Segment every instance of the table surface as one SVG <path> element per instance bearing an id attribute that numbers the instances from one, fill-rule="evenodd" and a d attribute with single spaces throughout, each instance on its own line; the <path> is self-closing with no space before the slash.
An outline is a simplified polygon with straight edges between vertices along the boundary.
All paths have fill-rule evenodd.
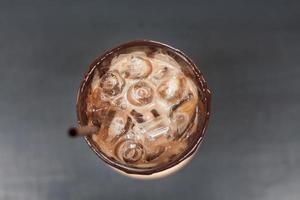
<path id="1" fill-rule="evenodd" d="M 38 200 L 117 199 L 155 199 L 260 200 L 300 200 L 300 116 L 300 11 L 300 2 L 295 0 L 281 1 L 277 0 L 269 1 L 222 0 L 184 1 L 118 1 L 71 1 L 67 0 L 53 1 L 12 1 L 0 0 L 0 113 L 0 200 Z M 184 169 L 173 175 L 159 180 L 147 181 L 133 180 L 118 174 L 106 166 L 88 147 L 84 140 L 67 138 L 66 131 L 69 126 L 76 123 L 75 107 L 76 93 L 83 75 L 91 61 L 106 50 L 126 41 L 143 38 L 155 40 L 169 44 L 186 52 L 197 64 L 205 76 L 213 95 L 212 113 L 205 141 L 193 160 Z"/>

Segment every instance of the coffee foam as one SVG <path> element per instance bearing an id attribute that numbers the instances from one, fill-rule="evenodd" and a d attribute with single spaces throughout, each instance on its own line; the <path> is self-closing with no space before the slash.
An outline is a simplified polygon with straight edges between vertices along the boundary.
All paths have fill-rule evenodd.
<path id="1" fill-rule="evenodd" d="M 197 126 L 198 112 L 198 92 L 197 87 L 193 81 L 187 76 L 183 72 L 179 63 L 175 61 L 172 57 L 162 52 L 158 51 L 149 56 L 144 49 L 118 55 L 113 58 L 110 64 L 109 69 L 103 76 L 95 69 L 91 84 L 90 93 L 87 97 L 87 112 L 90 125 L 94 119 L 101 121 L 102 125 L 98 134 L 94 134 L 92 138 L 106 156 L 111 158 L 124 165 L 137 168 L 151 168 L 163 165 L 179 157 L 188 147 L 188 138 L 193 135 Z"/>

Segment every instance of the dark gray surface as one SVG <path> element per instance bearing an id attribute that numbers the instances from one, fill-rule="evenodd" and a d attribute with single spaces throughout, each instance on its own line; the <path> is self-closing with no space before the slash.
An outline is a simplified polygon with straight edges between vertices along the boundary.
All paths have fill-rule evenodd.
<path id="1" fill-rule="evenodd" d="M 167 199 L 246 200 L 300 200 L 300 194 L 300 55 L 300 1 L 253 1 L 235 0 L 219 1 L 211 0 L 187 2 L 161 1 L 121 1 L 117 2 L 83 1 L 62 1 L 0 1 L 0 113 L 0 200 L 17 199 L 23 200 L 110 199 Z M 146 181 L 133 180 L 118 174 L 107 167 L 91 151 L 82 139 L 72 140 L 66 137 L 66 129 L 76 122 L 75 111 L 75 99 L 78 86 L 89 63 L 98 55 L 120 43 L 137 38 L 146 38 L 161 41 L 183 50 L 199 65 L 206 78 L 213 93 L 213 110 L 205 141 L 193 161 L 177 174 L 160 180 Z"/>

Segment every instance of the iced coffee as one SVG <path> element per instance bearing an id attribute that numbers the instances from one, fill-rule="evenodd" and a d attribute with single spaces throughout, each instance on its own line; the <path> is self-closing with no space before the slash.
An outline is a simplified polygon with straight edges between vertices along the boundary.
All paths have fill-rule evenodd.
<path id="1" fill-rule="evenodd" d="M 183 161 L 195 151 L 203 137 L 209 114 L 209 101 L 210 94 L 202 75 L 189 59 L 178 51 L 162 44 L 149 41 L 137 41 L 126 44 L 107 53 L 92 64 L 79 92 L 78 101 L 78 116 L 80 124 L 84 126 L 98 127 L 94 134 L 86 138 L 93 150 L 105 161 L 112 166 L 127 173 L 136 174 L 151 174 L 165 170 Z"/>

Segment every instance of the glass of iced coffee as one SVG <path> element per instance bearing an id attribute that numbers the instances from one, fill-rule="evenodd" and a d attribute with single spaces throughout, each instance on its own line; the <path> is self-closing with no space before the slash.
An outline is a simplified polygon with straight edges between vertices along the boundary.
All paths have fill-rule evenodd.
<path id="1" fill-rule="evenodd" d="M 202 140 L 206 129 L 210 113 L 210 92 L 202 74 L 191 59 L 179 50 L 159 42 L 147 40 L 138 40 L 123 44 L 105 53 L 94 61 L 90 66 L 80 87 L 77 98 L 77 114 L 79 127 L 88 145 L 99 157 L 111 167 L 122 173 L 132 177 L 141 178 L 155 178 L 167 175 L 179 169 L 193 156 Z"/>

